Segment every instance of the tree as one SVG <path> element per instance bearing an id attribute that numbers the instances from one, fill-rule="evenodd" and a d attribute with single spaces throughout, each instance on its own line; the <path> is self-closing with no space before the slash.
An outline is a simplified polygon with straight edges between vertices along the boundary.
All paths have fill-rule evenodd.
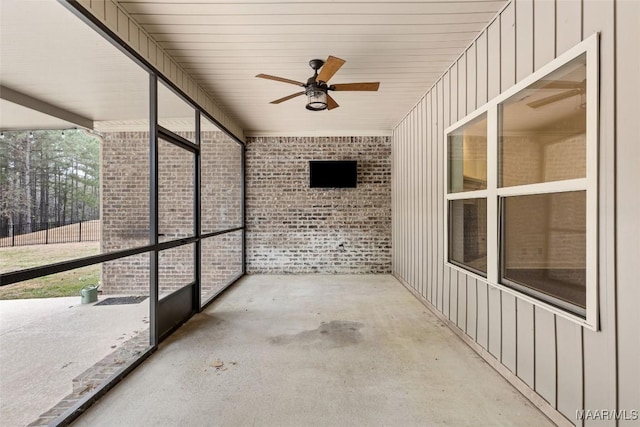
<path id="1" fill-rule="evenodd" d="M 48 130 L 28 132 L 24 131 L 5 132 L 0 140 L 0 233 L 16 224 L 21 224 L 22 232 L 30 232 L 35 223 L 61 223 L 95 219 L 99 217 L 99 167 L 100 139 L 83 131 L 70 130 L 65 132 Z"/>

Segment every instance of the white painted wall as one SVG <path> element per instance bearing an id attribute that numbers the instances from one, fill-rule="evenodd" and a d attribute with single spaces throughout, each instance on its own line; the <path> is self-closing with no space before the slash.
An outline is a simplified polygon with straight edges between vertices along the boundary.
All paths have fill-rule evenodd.
<path id="1" fill-rule="evenodd" d="M 635 266 L 640 259 L 640 154 L 638 104 L 640 97 L 640 30 L 640 0 L 513 0 L 477 38 L 397 126 L 393 134 L 392 187 L 393 226 L 393 270 L 395 275 L 421 299 L 449 320 L 449 324 L 482 355 L 557 422 L 582 425 L 576 418 L 576 410 L 627 410 L 627 418 L 632 418 L 631 410 L 640 410 L 640 287 Z M 600 53 L 599 228 L 599 282 L 600 332 L 592 331 L 445 265 L 443 204 L 444 156 L 444 129 L 475 110 L 594 32 L 600 32 Z M 640 420 L 586 420 L 584 425 L 640 425 Z"/>

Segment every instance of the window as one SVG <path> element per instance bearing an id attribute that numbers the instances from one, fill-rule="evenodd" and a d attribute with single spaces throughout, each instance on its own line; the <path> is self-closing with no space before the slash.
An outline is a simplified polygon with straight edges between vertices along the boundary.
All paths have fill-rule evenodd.
<path id="1" fill-rule="evenodd" d="M 486 113 L 475 119 L 474 119 L 452 132 L 448 136 L 449 176 L 448 175 L 449 191 L 453 193 L 457 192 L 487 189 L 487 124 Z"/>
<path id="2" fill-rule="evenodd" d="M 500 153 L 499 186 L 504 187 L 585 178 L 586 170 L 586 54 L 583 54 L 499 104 L 500 134 Z"/>
<path id="3" fill-rule="evenodd" d="M 504 284 L 534 295 L 577 314 L 584 315 L 585 306 L 586 262 L 586 230 L 585 223 L 586 201 L 586 191 L 577 191 L 506 197 L 502 206 L 502 224 L 501 243 L 503 258 L 500 280 Z"/>
<path id="4" fill-rule="evenodd" d="M 594 35 L 467 117 L 446 130 L 447 149 L 446 220 L 448 264 L 484 278 L 491 284 L 589 327 L 597 329 L 597 88 L 597 35 Z"/>
<path id="5" fill-rule="evenodd" d="M 487 267 L 487 213 L 486 194 L 487 184 L 487 113 L 480 115 L 447 134 L 448 155 L 447 180 L 448 193 L 458 198 L 449 200 L 448 205 L 449 240 L 448 253 L 448 258 L 450 262 L 486 277 Z"/>
<path id="6" fill-rule="evenodd" d="M 486 225 L 487 221 L 487 206 L 485 197 L 484 198 L 470 199 L 450 200 L 449 205 L 449 242 L 449 260 L 453 263 L 464 266 L 468 269 L 486 277 L 487 265 Z"/>

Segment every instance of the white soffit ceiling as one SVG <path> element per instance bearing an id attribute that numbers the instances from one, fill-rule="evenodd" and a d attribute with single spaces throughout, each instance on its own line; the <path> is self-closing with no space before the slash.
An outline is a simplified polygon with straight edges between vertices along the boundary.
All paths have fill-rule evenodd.
<path id="1" fill-rule="evenodd" d="M 75 128 L 80 126 L 76 123 L 64 120 L 42 112 L 8 101 L 4 99 L 0 99 L 0 131 L 10 130 L 12 131 L 23 130 L 46 129 L 66 129 Z"/>
<path id="2" fill-rule="evenodd" d="M 507 0 L 425 1 L 313 1 L 279 2 L 264 0 L 239 1 L 219 0 L 192 0 L 188 3 L 175 0 L 128 0 L 118 2 L 249 134 L 388 134 L 394 127 L 505 4 Z M 380 81 L 379 92 L 331 92 L 340 107 L 331 111 L 312 112 L 305 109 L 306 97 L 301 96 L 277 105 L 269 102 L 301 90 L 291 84 L 255 78 L 255 74 L 264 73 L 305 82 L 313 73 L 307 62 L 313 58 L 326 59 L 329 54 L 345 59 L 346 63 L 329 83 L 342 83 Z"/>
<path id="3" fill-rule="evenodd" d="M 145 121 L 148 117 L 148 73 L 55 0 L 26 1 L 22 0 L 0 0 L 0 107 L 0 127 L 3 131 L 22 129 L 55 129 L 73 127 L 89 127 L 102 121 L 127 120 L 135 119 Z M 24 104 L 13 102 L 14 97 L 29 101 Z M 70 121 L 75 116 L 83 120 Z M 15 93 L 8 98 L 8 92 Z"/>

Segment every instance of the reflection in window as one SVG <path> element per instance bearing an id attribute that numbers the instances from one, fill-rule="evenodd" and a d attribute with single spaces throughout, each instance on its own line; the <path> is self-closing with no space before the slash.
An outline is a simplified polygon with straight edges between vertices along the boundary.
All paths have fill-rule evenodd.
<path id="1" fill-rule="evenodd" d="M 233 232 L 219 235 L 201 240 L 202 247 L 201 254 L 201 305 L 206 303 L 228 286 L 230 282 L 242 274 L 242 246 L 243 230 Z"/>
<path id="2" fill-rule="evenodd" d="M 158 82 L 157 88 L 158 90 L 158 124 L 176 134 L 192 142 L 196 143 L 195 132 L 195 110 L 185 101 L 177 95 L 162 82 Z"/>
<path id="3" fill-rule="evenodd" d="M 449 261 L 455 264 L 461 265 L 486 277 L 487 265 L 487 199 L 462 199 L 460 200 L 450 200 L 449 205 Z"/>
<path id="4" fill-rule="evenodd" d="M 571 309 L 574 305 L 584 309 L 586 296 L 586 191 L 569 192 L 509 197 L 503 199 L 503 222 L 502 249 L 504 256 L 502 275 L 508 285 L 523 286 L 552 303 Z"/>
<path id="5" fill-rule="evenodd" d="M 55 425 L 52 420 L 64 413 L 67 408 L 93 396 L 115 376 L 123 373 L 150 347 L 149 272 L 149 253 L 144 253 L 36 278 L 1 287 L 2 299 L 15 298 L 28 309 L 6 309 L 3 304 L 2 319 L 5 330 L 11 331 L 2 334 L 2 422 L 2 426 Z M 51 252 L 60 251 L 60 245 L 51 245 Z M 42 375 L 35 375 L 35 367 L 42 371 Z M 26 301 L 24 297 L 45 299 Z M 143 269 L 129 269 L 141 264 Z"/>
<path id="6" fill-rule="evenodd" d="M 164 298 L 168 295 L 180 289 L 193 283 L 195 279 L 194 258 L 195 248 L 195 244 L 186 244 L 161 251 L 159 254 L 158 275 L 158 286 L 160 299 Z"/>
<path id="7" fill-rule="evenodd" d="M 500 160 L 499 181 L 503 187 L 580 178 L 586 177 L 586 54 L 583 54 L 540 80 L 519 92 L 501 104 L 500 151 Z"/>
<path id="8" fill-rule="evenodd" d="M 242 226 L 242 192 L 243 188 L 242 165 L 243 147 L 233 139 L 223 132 L 213 123 L 204 117 L 201 124 L 201 205 L 201 233 L 208 233 Z"/>
<path id="9" fill-rule="evenodd" d="M 159 156 L 158 177 L 159 241 L 162 242 L 191 236 L 195 235 L 194 224 L 194 207 L 195 199 L 194 154 L 178 146 L 159 138 L 158 145 Z"/>
<path id="10" fill-rule="evenodd" d="M 478 190 L 487 188 L 487 122 L 486 113 L 448 134 L 449 172 L 449 192 L 452 193 L 466 191 Z"/>
<path id="11" fill-rule="evenodd" d="M 148 132 L 103 132 L 103 143 L 101 149 L 102 160 L 101 181 L 102 211 L 102 250 L 106 252 L 125 249 L 149 244 L 149 229 L 150 219 L 149 208 L 150 186 L 149 182 L 150 166 L 149 136 Z"/>

